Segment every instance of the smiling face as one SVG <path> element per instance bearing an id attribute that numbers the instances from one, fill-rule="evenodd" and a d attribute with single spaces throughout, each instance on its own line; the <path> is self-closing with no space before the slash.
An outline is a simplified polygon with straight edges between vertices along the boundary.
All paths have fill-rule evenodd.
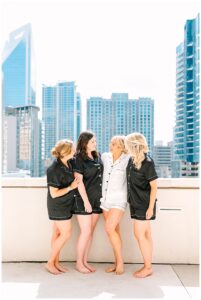
<path id="1" fill-rule="evenodd" d="M 112 154 L 119 153 L 121 150 L 121 148 L 117 142 L 118 141 L 114 138 L 112 138 L 109 146 L 110 151 Z"/>
<path id="2" fill-rule="evenodd" d="M 97 151 L 96 150 L 97 145 L 96 142 L 96 137 L 94 136 L 88 141 L 87 148 L 87 152 Z"/>

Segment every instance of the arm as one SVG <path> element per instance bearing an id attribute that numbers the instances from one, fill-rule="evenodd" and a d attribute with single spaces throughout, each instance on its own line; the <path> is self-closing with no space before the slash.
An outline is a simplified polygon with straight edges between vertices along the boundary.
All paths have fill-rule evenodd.
<path id="1" fill-rule="evenodd" d="M 151 187 L 150 198 L 149 207 L 146 213 L 146 218 L 149 219 L 153 216 L 153 211 L 156 197 L 157 191 L 157 180 L 152 180 L 154 181 L 150 181 L 149 183 Z"/>
<path id="2" fill-rule="evenodd" d="M 62 196 L 68 193 L 72 190 L 78 187 L 78 179 L 75 179 L 69 186 L 61 189 L 50 186 L 49 189 L 50 187 L 50 194 L 52 198 L 54 198 Z"/>
<path id="3" fill-rule="evenodd" d="M 157 180 L 154 180 L 150 182 L 151 190 L 150 196 L 150 200 L 149 207 L 153 209 L 154 207 L 156 197 L 157 191 Z"/>
<path id="4" fill-rule="evenodd" d="M 91 212 L 91 207 L 86 191 L 83 181 L 83 175 L 79 173 L 75 172 L 74 175 L 75 177 L 78 181 L 78 190 L 83 200 L 86 211 L 87 209 L 87 212 L 89 208 L 90 211 L 88 212 Z"/>
<path id="5" fill-rule="evenodd" d="M 49 188 L 50 190 L 50 194 L 52 198 L 54 198 L 62 196 L 66 194 L 72 190 L 70 186 L 61 189 L 50 186 Z"/>

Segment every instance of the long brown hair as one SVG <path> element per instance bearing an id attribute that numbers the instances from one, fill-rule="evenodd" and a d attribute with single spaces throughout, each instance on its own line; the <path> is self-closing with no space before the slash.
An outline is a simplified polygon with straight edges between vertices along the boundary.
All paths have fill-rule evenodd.
<path id="1" fill-rule="evenodd" d="M 76 149 L 76 155 L 80 154 L 83 159 L 87 159 L 88 158 L 87 151 L 87 145 L 89 141 L 90 140 L 96 135 L 93 132 L 89 131 L 83 131 L 79 136 Z M 98 152 L 96 151 L 92 151 L 92 154 L 94 158 L 97 158 L 98 156 Z"/>

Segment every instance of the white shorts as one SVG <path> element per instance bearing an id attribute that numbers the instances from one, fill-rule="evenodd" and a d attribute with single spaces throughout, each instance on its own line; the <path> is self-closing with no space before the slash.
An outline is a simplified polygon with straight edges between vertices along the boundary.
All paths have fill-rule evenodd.
<path id="1" fill-rule="evenodd" d="M 105 202 L 101 202 L 100 208 L 101 208 L 106 211 L 108 211 L 112 208 L 120 209 L 121 210 L 125 211 L 126 207 L 127 207 L 127 203 L 123 204 L 124 203 L 120 204 L 112 204 Z"/>

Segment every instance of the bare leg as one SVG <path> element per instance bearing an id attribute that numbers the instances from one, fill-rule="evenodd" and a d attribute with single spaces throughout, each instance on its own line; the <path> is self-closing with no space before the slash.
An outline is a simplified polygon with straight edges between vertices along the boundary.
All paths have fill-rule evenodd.
<path id="1" fill-rule="evenodd" d="M 71 234 L 71 220 L 65 220 L 63 221 L 55 221 L 55 223 L 60 233 L 57 238 L 53 241 L 52 242 L 52 249 L 49 260 L 48 261 L 45 267 L 51 273 L 56 275 L 61 273 L 55 266 L 55 262 L 57 257 L 65 243 L 69 238 Z"/>
<path id="2" fill-rule="evenodd" d="M 135 277 L 142 278 L 152 275 L 153 272 L 152 267 L 152 255 L 153 247 L 152 243 L 151 230 L 150 221 L 145 221 L 135 220 L 134 223 L 134 233 L 139 245 L 141 253 L 143 257 L 144 263 L 144 267 L 139 269 L 133 274 Z"/>
<path id="3" fill-rule="evenodd" d="M 115 273 L 118 275 L 122 274 L 124 271 L 122 253 L 122 242 L 118 226 L 123 216 L 124 212 L 124 211 L 114 208 L 113 208 L 109 210 L 106 220 L 105 224 L 105 228 L 113 248 L 116 264 Z"/>
<path id="4" fill-rule="evenodd" d="M 58 228 L 55 223 L 54 221 L 53 227 L 53 231 L 51 243 L 52 247 L 54 243 L 54 242 L 58 237 L 60 234 L 60 232 Z M 64 273 L 68 271 L 68 269 L 60 264 L 59 260 L 60 252 L 59 252 L 55 260 L 55 266 L 59 271 L 64 272 Z"/>
<path id="5" fill-rule="evenodd" d="M 80 233 L 77 244 L 77 255 L 76 270 L 77 270 L 82 273 L 90 273 L 90 271 L 84 264 L 84 258 L 88 243 L 91 237 L 92 219 L 92 215 L 77 215 L 77 219 L 79 224 L 80 229 Z"/>
<path id="6" fill-rule="evenodd" d="M 110 272 L 114 272 L 116 269 L 116 260 L 114 264 L 115 265 L 110 266 L 105 269 L 105 272 L 110 273 Z M 108 211 L 104 210 L 103 211 L 103 215 L 105 222 L 107 219 L 108 215 Z"/>
<path id="7" fill-rule="evenodd" d="M 92 214 L 92 221 L 91 236 L 88 242 L 88 244 L 85 252 L 84 259 L 84 264 L 91 272 L 95 272 L 96 270 L 93 266 L 88 263 L 88 257 L 92 241 L 93 235 L 93 233 L 94 231 L 99 218 L 99 214 Z"/>

